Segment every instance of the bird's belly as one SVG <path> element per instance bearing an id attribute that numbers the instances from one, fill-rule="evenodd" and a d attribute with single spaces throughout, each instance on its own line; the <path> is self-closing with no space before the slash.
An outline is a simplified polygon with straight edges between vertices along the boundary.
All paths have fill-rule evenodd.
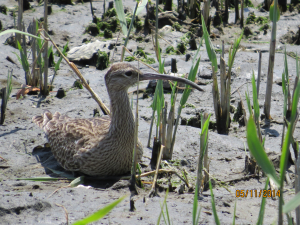
<path id="1" fill-rule="evenodd" d="M 108 175 L 118 175 L 123 174 L 129 172 L 131 168 L 132 156 L 132 151 L 127 150 L 127 151 L 126 155 L 124 150 L 123 149 L 122 154 L 115 153 L 113 154 L 114 151 L 110 151 L 108 150 L 105 152 L 100 152 L 103 154 L 98 154 L 96 153 L 91 155 L 91 157 L 87 158 L 86 159 L 82 158 L 83 163 L 80 169 L 80 171 L 86 174 L 91 175 L 105 176 Z"/>

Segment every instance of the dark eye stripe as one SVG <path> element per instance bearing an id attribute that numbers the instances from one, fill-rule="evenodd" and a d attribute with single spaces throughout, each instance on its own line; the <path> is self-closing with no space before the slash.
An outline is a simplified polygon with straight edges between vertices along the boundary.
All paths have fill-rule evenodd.
<path id="1" fill-rule="evenodd" d="M 125 73 L 126 76 L 131 76 L 132 75 L 132 71 L 128 71 L 126 72 Z"/>

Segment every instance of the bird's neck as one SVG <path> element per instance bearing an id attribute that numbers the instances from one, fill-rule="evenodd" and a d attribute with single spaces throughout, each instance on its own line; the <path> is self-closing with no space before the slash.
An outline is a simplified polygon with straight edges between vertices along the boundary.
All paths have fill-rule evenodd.
<path id="1" fill-rule="evenodd" d="M 130 135 L 134 134 L 134 120 L 132 112 L 129 101 L 127 90 L 122 90 L 120 91 L 114 91 L 113 93 L 109 93 L 110 98 L 111 116 L 111 123 L 109 133 L 115 135 L 120 133 L 120 132 L 124 134 L 124 132 Z"/>

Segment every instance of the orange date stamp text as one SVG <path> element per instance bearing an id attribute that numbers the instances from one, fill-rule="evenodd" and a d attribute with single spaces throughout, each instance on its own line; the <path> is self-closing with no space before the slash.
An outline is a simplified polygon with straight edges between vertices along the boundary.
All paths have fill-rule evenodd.
<path id="1" fill-rule="evenodd" d="M 277 191 L 273 190 L 254 189 L 247 190 L 239 189 L 241 190 L 236 190 L 236 197 L 246 198 L 249 197 L 255 197 L 259 198 L 264 197 L 262 198 L 280 197 L 280 190 Z"/>

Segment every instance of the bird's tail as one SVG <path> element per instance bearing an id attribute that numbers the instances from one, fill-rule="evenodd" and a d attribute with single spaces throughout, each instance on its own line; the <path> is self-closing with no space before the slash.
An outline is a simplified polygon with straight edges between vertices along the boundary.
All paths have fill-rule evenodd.
<path id="1" fill-rule="evenodd" d="M 48 122 L 52 120 L 53 116 L 51 112 L 47 110 L 45 110 L 41 116 L 34 116 L 32 119 L 35 124 L 37 124 L 42 130 L 48 123 Z"/>

